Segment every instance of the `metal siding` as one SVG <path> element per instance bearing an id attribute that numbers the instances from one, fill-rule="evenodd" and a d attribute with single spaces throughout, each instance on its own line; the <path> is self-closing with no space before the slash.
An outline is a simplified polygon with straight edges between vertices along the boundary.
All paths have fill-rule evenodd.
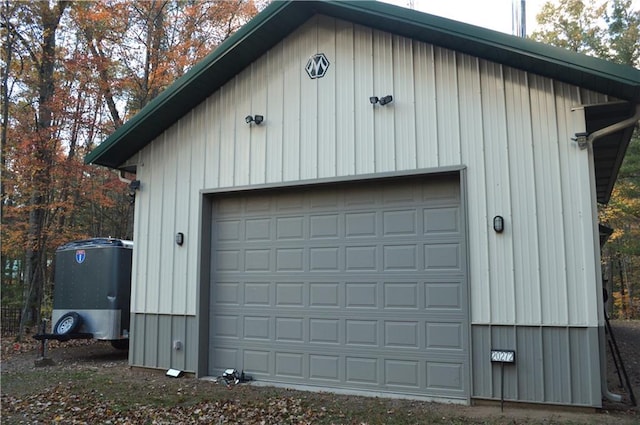
<path id="1" fill-rule="evenodd" d="M 303 68 L 308 58 L 308 52 L 305 52 L 303 46 L 304 38 L 295 33 L 283 41 L 283 68 L 285 87 L 284 91 L 283 120 L 284 127 L 283 142 L 283 162 L 282 181 L 300 180 L 300 175 L 301 130 L 302 109 L 303 101 L 301 86 L 304 72 Z"/>
<path id="2" fill-rule="evenodd" d="M 418 168 L 438 167 L 438 130 L 436 84 L 435 69 L 434 46 L 414 41 L 413 51 L 414 57 L 413 61 L 414 71 L 414 110 L 416 133 L 416 158 Z"/>
<path id="3" fill-rule="evenodd" d="M 483 136 L 485 152 L 490 154 L 484 154 L 487 201 L 487 221 L 492 224 L 493 216 L 499 215 L 504 218 L 504 232 L 500 234 L 493 231 L 491 224 L 488 237 L 490 276 L 491 323 L 503 324 L 515 323 L 515 301 L 513 267 L 513 241 L 510 190 L 510 172 L 512 167 L 509 161 L 509 149 L 507 139 L 507 122 L 503 70 L 501 66 L 484 61 L 480 62 L 483 120 Z"/>
<path id="4" fill-rule="evenodd" d="M 599 295 L 597 279 L 599 274 L 593 272 L 596 268 L 596 257 L 594 253 L 593 235 L 594 223 L 598 222 L 598 215 L 592 215 L 594 202 L 591 191 L 593 184 L 590 172 L 593 162 L 591 155 L 585 155 L 571 139 L 576 133 L 576 118 L 571 108 L 580 103 L 579 89 L 565 84 L 556 83 L 556 91 L 560 94 L 557 99 L 559 138 L 565 142 L 559 144 L 563 188 L 564 218 L 566 232 L 567 254 L 567 301 L 568 323 L 572 325 L 580 325 L 597 326 L 598 322 L 597 315 L 588 313 L 599 311 Z M 589 287 L 593 290 L 584 290 Z"/>
<path id="5" fill-rule="evenodd" d="M 461 159 L 460 144 L 459 101 L 459 95 L 457 81 L 457 72 L 456 53 L 450 50 L 434 47 L 435 58 L 436 94 L 437 123 L 438 133 L 437 139 L 438 147 L 438 166 L 445 166 L 459 164 Z"/>
<path id="6" fill-rule="evenodd" d="M 367 107 L 367 95 L 355 96 L 355 81 L 358 77 L 355 72 L 354 29 L 352 24 L 342 21 L 336 21 L 335 26 L 336 36 L 335 65 L 332 71 L 336 74 L 335 89 L 336 93 L 335 102 L 336 130 L 336 175 L 352 175 L 356 173 L 355 166 L 356 161 L 355 144 L 355 124 L 356 104 Z"/>
<path id="7" fill-rule="evenodd" d="M 247 115 L 253 115 L 251 105 L 251 66 L 236 76 L 233 88 L 233 106 L 230 105 L 235 114 L 235 118 L 232 125 L 231 137 L 222 143 L 232 143 L 234 147 L 234 159 L 233 186 L 247 186 L 250 182 L 249 178 L 251 169 L 250 164 L 250 146 L 252 133 L 263 130 L 254 124 L 249 125 L 244 121 Z"/>
<path id="8" fill-rule="evenodd" d="M 540 279 L 539 266 L 538 232 L 535 190 L 535 170 L 533 160 L 533 144 L 531 110 L 528 93 L 529 87 L 528 77 L 526 73 L 505 67 L 504 72 L 507 121 L 506 121 L 509 155 L 511 214 L 508 224 L 513 236 L 513 272 L 515 323 L 522 324 L 541 324 L 540 292 L 538 283 Z"/>
<path id="9" fill-rule="evenodd" d="M 184 128 L 188 121 L 181 121 L 176 125 L 167 131 L 162 154 L 164 164 L 162 182 L 150 182 L 154 185 L 160 183 L 162 187 L 161 195 L 161 210 L 156 210 L 161 216 L 159 238 L 159 275 L 157 287 L 158 295 L 158 309 L 154 312 L 163 313 L 170 313 L 172 309 L 173 297 L 173 284 L 183 286 L 180 280 L 175 281 L 171 278 L 165 278 L 174 276 L 174 255 L 176 245 L 174 241 L 176 210 L 176 191 L 180 189 L 177 183 L 177 155 L 180 145 L 172 142 L 174 140 L 184 140 Z"/>
<path id="10" fill-rule="evenodd" d="M 220 106 L 219 110 L 220 136 L 219 183 L 220 187 L 229 187 L 234 185 L 235 170 L 236 124 L 237 124 L 235 119 L 236 111 L 237 94 L 235 85 L 238 77 L 236 77 L 220 89 Z M 241 131 L 248 131 L 247 127 L 243 127 Z M 244 117 L 242 117 L 242 122 L 244 125 Z"/>
<path id="11" fill-rule="evenodd" d="M 221 166 L 222 150 L 221 120 L 210 118 L 220 116 L 222 107 L 221 92 L 218 91 L 205 101 L 202 108 L 199 108 L 198 114 L 194 116 L 195 120 L 193 124 L 199 133 L 196 138 L 192 142 L 195 146 L 193 150 L 190 163 L 197 169 L 191 172 L 194 174 L 194 183 L 196 187 L 216 187 L 220 186 L 220 176 Z M 201 176 L 205 181 L 200 181 Z"/>
<path id="12" fill-rule="evenodd" d="M 266 132 L 265 148 L 266 150 L 266 182 L 273 182 L 282 181 L 283 177 L 283 140 L 285 128 L 284 121 L 284 105 L 285 87 L 289 90 L 289 81 L 285 81 L 285 74 L 283 66 L 284 58 L 284 44 L 281 43 L 266 53 L 268 64 L 265 78 L 260 78 L 261 83 L 267 85 L 267 93 L 265 114 L 268 113 L 265 117 L 268 123 L 268 128 Z M 214 184 L 207 187 L 216 187 Z"/>
<path id="13" fill-rule="evenodd" d="M 208 179 L 218 182 L 220 142 L 220 126 L 216 123 L 209 127 L 211 121 L 210 114 L 215 113 L 220 104 L 212 102 L 219 99 L 219 95 L 215 94 L 197 109 L 193 117 L 192 127 L 195 133 L 194 138 L 191 142 L 191 157 L 189 163 L 189 190 L 182 190 L 188 193 L 188 214 L 186 218 L 188 227 L 185 236 L 186 252 L 182 254 L 187 256 L 187 269 L 185 274 L 186 288 L 176 288 L 184 293 L 185 301 L 185 307 L 184 311 L 175 310 L 174 314 L 196 314 L 198 277 L 198 254 L 200 249 L 199 242 L 200 238 L 199 231 L 200 197 L 199 189 L 207 184 Z"/>
<path id="14" fill-rule="evenodd" d="M 469 233 L 468 237 L 470 256 L 469 260 L 472 322 L 478 322 L 489 323 L 491 316 L 489 253 L 488 243 L 489 221 L 487 211 L 487 198 L 486 169 L 484 160 L 478 160 L 484 157 L 483 107 L 482 102 L 480 76 L 480 63 L 478 59 L 470 56 L 459 55 L 458 83 L 460 88 L 460 131 L 462 156 L 461 163 L 472 165 L 466 170 L 467 178 L 467 193 L 469 209 L 468 217 Z"/>
<path id="15" fill-rule="evenodd" d="M 394 125 L 395 133 L 394 137 L 395 143 L 395 170 L 409 170 L 417 168 L 416 131 L 416 124 L 414 90 L 413 57 L 413 41 L 403 37 L 393 36 L 393 90 L 394 102 L 391 104 L 394 110 L 395 121 Z"/>
<path id="16" fill-rule="evenodd" d="M 317 87 L 317 131 L 318 135 L 317 154 L 318 169 L 317 177 L 332 177 L 337 174 L 337 134 L 336 127 L 338 120 L 336 100 L 338 96 L 337 87 L 338 74 L 341 70 L 341 64 L 336 63 L 337 50 L 336 41 L 336 20 L 319 15 L 318 20 L 318 28 L 316 53 L 324 53 L 329 60 L 330 64 L 327 72 L 324 77 L 315 80 Z M 308 100 L 313 103 L 313 98 Z M 345 116 L 340 119 L 344 120 Z"/>
<path id="17" fill-rule="evenodd" d="M 266 115 L 267 107 L 267 95 L 268 85 L 264 83 L 263 76 L 268 75 L 268 57 L 264 56 L 250 66 L 251 77 L 250 82 L 250 92 L 251 104 L 247 114 L 253 115 L 262 115 L 266 121 L 259 125 L 246 126 L 250 129 L 249 139 L 247 142 L 249 146 L 249 184 L 260 184 L 266 182 L 266 170 L 267 164 L 266 157 L 266 138 L 267 132 L 270 128 L 270 117 Z"/>
<path id="18" fill-rule="evenodd" d="M 147 246 L 143 248 L 148 261 L 146 265 L 145 296 L 144 311 L 147 312 L 157 313 L 160 306 L 160 299 L 159 284 L 161 281 L 161 276 L 160 272 L 162 243 L 161 242 L 162 231 L 157 231 L 162 228 L 162 223 L 163 207 L 162 203 L 163 191 L 169 187 L 164 187 L 163 180 L 164 173 L 163 164 L 163 156 L 166 139 L 166 134 L 163 134 L 150 148 L 150 174 L 149 179 L 143 182 L 139 191 L 146 191 L 149 198 L 149 207 L 147 220 L 149 221 L 149 231 L 146 242 Z"/>
<path id="19" fill-rule="evenodd" d="M 309 58 L 318 52 L 318 17 L 314 17 L 304 25 L 308 27 L 306 36 L 301 38 L 301 43 L 296 69 L 300 76 L 300 99 L 295 99 L 299 102 L 300 108 L 299 138 L 297 142 L 300 147 L 298 162 L 300 167 L 300 179 L 313 179 L 318 177 L 319 161 L 323 159 L 318 156 L 319 104 L 319 98 L 327 95 L 324 90 L 320 90 L 321 81 L 325 78 L 313 79 L 309 78 L 304 68 Z"/>
<path id="20" fill-rule="evenodd" d="M 394 97 L 394 102 L 385 106 L 371 105 L 374 116 L 374 132 L 373 136 L 375 152 L 374 161 L 375 172 L 393 171 L 395 167 L 394 112 L 394 104 L 400 100 Z M 392 44 L 393 36 L 389 33 L 373 30 L 373 68 L 367 72 L 373 73 L 373 91 L 371 95 L 382 97 L 393 93 L 393 48 Z"/>
<path id="21" fill-rule="evenodd" d="M 161 347 L 160 347 L 158 342 L 159 338 L 159 317 L 156 313 L 152 315 L 145 315 L 142 320 L 144 333 L 142 337 L 144 343 L 144 347 L 142 355 L 143 356 L 142 360 L 144 365 L 152 367 L 159 367 L 158 361 L 160 354 Z"/>
<path id="22" fill-rule="evenodd" d="M 534 147 L 534 157 L 536 198 L 538 232 L 540 267 L 541 316 L 543 324 L 567 324 L 567 285 L 565 279 L 565 249 L 562 193 L 558 147 L 557 112 L 555 106 L 555 94 L 552 80 L 530 75 L 530 94 L 531 98 Z"/>
<path id="23" fill-rule="evenodd" d="M 197 344 L 197 329 L 195 316 L 175 315 L 139 314 L 132 314 L 132 334 L 133 338 L 129 350 L 129 364 L 133 366 L 167 369 L 172 368 L 188 372 L 196 372 Z M 174 341 L 179 341 L 183 344 L 181 350 L 174 350 L 173 345 Z"/>
<path id="24" fill-rule="evenodd" d="M 354 125 L 355 129 L 355 174 L 362 174 L 374 173 L 375 169 L 374 124 L 374 111 L 368 100 L 369 96 L 375 96 L 373 76 L 374 63 L 373 56 L 373 34 L 370 28 L 354 26 L 354 73 L 355 99 L 367 99 L 362 101 L 355 101 Z"/>
<path id="25" fill-rule="evenodd" d="M 490 349 L 512 349 L 516 351 L 516 361 L 514 365 L 505 364 L 504 400 L 516 400 L 525 402 L 559 404 L 568 404 L 597 407 L 601 407 L 600 372 L 598 354 L 598 329 L 594 327 L 509 326 L 481 325 L 472 325 L 472 363 L 474 372 L 473 383 L 473 397 L 500 400 L 500 365 L 490 363 Z"/>

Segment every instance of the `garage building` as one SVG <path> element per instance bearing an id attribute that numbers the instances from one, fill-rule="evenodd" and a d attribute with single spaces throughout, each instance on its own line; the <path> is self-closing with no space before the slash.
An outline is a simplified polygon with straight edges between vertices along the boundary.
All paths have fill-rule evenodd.
<path id="1" fill-rule="evenodd" d="M 90 153 L 85 161 L 135 173 L 136 181 L 130 365 L 189 371 L 200 377 L 220 375 L 225 368 L 243 370 L 261 382 L 302 388 L 466 403 L 501 397 L 500 364 L 491 361 L 491 350 L 515 352 L 515 363 L 504 365 L 504 398 L 513 401 L 599 407 L 607 393 L 597 203 L 607 203 L 640 110 L 640 71 L 505 34 L 378 2 L 274 2 Z"/>

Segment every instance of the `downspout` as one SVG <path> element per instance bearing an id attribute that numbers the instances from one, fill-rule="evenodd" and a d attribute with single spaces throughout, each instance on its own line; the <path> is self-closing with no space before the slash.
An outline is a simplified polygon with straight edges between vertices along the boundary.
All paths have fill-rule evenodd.
<path id="1" fill-rule="evenodd" d="M 640 104 L 636 104 L 635 114 L 629 118 L 596 131 L 590 134 L 586 133 L 577 133 L 575 141 L 577 142 L 580 149 L 585 149 L 589 146 L 592 146 L 598 139 L 627 128 L 633 125 L 640 120 Z M 615 394 L 610 391 L 607 385 L 607 368 L 606 355 L 599 355 L 600 359 L 601 391 L 604 397 L 610 401 L 615 402 L 621 402 L 623 397 L 619 394 Z M 606 337 L 604 327 L 598 326 L 598 333 L 600 349 L 600 353 L 606 353 Z"/>
<path id="2" fill-rule="evenodd" d="M 637 104 L 635 114 L 631 117 L 598 130 L 590 134 L 586 133 L 577 133 L 575 140 L 580 148 L 580 149 L 584 149 L 596 142 L 598 139 L 624 129 L 633 125 L 640 120 L 640 104 Z"/>

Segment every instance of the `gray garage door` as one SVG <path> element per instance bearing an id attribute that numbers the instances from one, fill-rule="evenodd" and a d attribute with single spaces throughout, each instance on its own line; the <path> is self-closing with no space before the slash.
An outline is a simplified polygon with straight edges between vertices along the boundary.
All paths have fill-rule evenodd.
<path id="1" fill-rule="evenodd" d="M 363 391 L 384 392 L 426 397 L 467 398 L 469 394 L 469 350 L 464 221 L 460 201 L 459 179 L 457 175 L 408 180 L 380 181 L 220 197 L 214 200 L 212 234 L 212 271 L 211 275 L 209 373 L 216 376 L 225 368 L 241 369 L 261 381 Z"/>

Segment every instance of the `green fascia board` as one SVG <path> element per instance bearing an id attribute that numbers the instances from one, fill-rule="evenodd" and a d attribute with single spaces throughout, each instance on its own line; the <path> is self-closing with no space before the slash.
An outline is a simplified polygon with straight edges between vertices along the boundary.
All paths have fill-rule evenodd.
<path id="1" fill-rule="evenodd" d="M 530 40 L 376 1 L 275 1 L 169 87 L 85 157 L 85 162 L 117 168 L 137 152 L 258 58 L 314 15 L 319 13 L 474 56 L 636 103 L 640 103 L 640 70 Z"/>

